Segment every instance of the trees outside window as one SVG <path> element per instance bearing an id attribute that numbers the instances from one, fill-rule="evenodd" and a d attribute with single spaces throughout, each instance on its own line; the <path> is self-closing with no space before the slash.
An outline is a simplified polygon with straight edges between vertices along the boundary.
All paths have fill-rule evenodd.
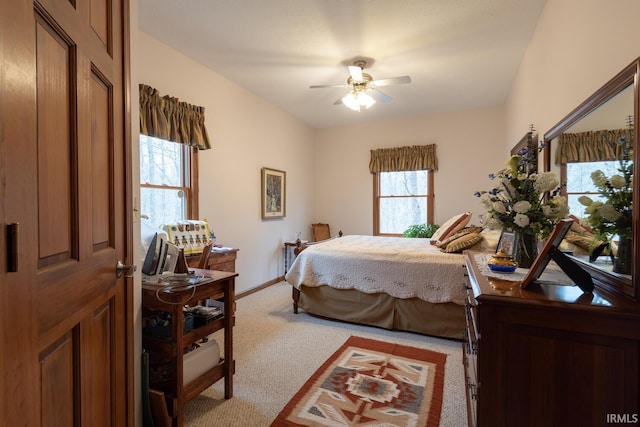
<path id="1" fill-rule="evenodd" d="M 195 173 L 197 149 L 186 145 L 140 134 L 140 206 L 141 214 L 149 217 L 147 223 L 155 228 L 170 223 L 186 219 L 197 219 L 192 216 L 197 214 L 197 191 L 195 191 Z"/>
<path id="2" fill-rule="evenodd" d="M 433 172 L 428 170 L 421 170 L 417 171 L 387 172 L 381 172 L 374 174 L 374 235 L 401 235 L 410 225 L 428 223 L 433 223 Z"/>

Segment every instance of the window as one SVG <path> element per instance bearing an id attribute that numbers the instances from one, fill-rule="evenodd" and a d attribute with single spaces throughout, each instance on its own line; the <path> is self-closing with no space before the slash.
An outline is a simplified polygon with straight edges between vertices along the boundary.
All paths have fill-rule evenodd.
<path id="1" fill-rule="evenodd" d="M 141 214 L 148 216 L 147 223 L 154 228 L 183 219 L 196 219 L 197 213 L 197 195 L 196 180 L 197 150 L 187 145 L 140 134 L 140 204 Z"/>
<path id="2" fill-rule="evenodd" d="M 374 174 L 374 235 L 400 235 L 412 224 L 433 223 L 433 173 L 429 170 L 420 170 L 418 171 L 388 172 L 381 172 Z"/>
<path id="3" fill-rule="evenodd" d="M 578 201 L 579 197 L 585 195 L 594 200 L 600 199 L 601 197 L 591 178 L 591 173 L 597 170 L 603 171 L 608 177 L 619 173 L 618 169 L 620 165 L 619 161 L 601 161 L 599 162 L 590 162 L 568 163 L 562 166 L 561 175 L 561 182 L 566 182 L 566 192 L 569 209 L 570 212 L 578 217 L 582 217 L 586 216 L 584 212 L 586 207 Z"/>

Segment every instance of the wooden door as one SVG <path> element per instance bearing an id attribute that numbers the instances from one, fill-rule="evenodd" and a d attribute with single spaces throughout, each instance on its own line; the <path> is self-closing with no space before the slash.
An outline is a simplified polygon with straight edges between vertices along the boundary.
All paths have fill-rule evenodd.
<path id="1" fill-rule="evenodd" d="M 132 294 L 130 279 L 116 277 L 116 261 L 131 258 L 129 203 L 127 162 L 130 146 L 128 113 L 128 0 L 0 0 L 0 217 L 2 224 L 0 232 L 0 373 L 0 426 L 124 426 L 133 424 L 133 365 L 130 306 Z"/>

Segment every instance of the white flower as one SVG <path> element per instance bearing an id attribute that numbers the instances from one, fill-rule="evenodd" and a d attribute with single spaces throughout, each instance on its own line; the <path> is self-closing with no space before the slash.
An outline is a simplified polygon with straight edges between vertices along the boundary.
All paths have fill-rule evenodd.
<path id="1" fill-rule="evenodd" d="M 615 175 L 610 178 L 610 183 L 613 188 L 619 189 L 623 188 L 626 184 L 626 181 L 624 177 L 620 175 Z"/>
<path id="2" fill-rule="evenodd" d="M 492 203 L 492 206 L 495 211 L 502 214 L 506 212 L 506 209 L 503 203 L 499 201 Z"/>
<path id="3" fill-rule="evenodd" d="M 559 181 L 555 173 L 551 172 L 543 172 L 538 175 L 535 181 L 534 186 L 535 190 L 541 193 L 551 191 L 559 185 Z"/>
<path id="4" fill-rule="evenodd" d="M 568 206 L 563 201 L 564 197 L 557 196 L 550 200 L 550 204 L 542 207 L 542 210 L 545 217 L 552 219 L 559 219 L 563 218 L 567 216 L 569 212 Z M 553 201 L 557 198 L 558 200 Z"/>
<path id="5" fill-rule="evenodd" d="M 498 229 L 502 228 L 502 223 L 497 219 L 495 218 L 488 212 L 483 215 L 482 220 L 482 225 L 487 228 L 490 229 Z"/>
<path id="6" fill-rule="evenodd" d="M 597 213 L 603 218 L 608 221 L 614 222 L 619 219 L 623 215 L 614 208 L 614 207 L 608 204 L 603 204 L 597 209 Z"/>
<path id="7" fill-rule="evenodd" d="M 523 214 L 527 212 L 531 209 L 532 206 L 530 202 L 526 201 L 518 201 L 520 202 L 516 202 L 513 206 L 513 210 L 518 213 Z"/>
<path id="8" fill-rule="evenodd" d="M 597 212 L 599 207 L 603 205 L 603 203 L 599 201 L 593 201 L 590 205 L 586 207 L 585 212 L 587 214 L 593 214 Z"/>
<path id="9" fill-rule="evenodd" d="M 606 187 L 607 179 L 603 172 L 600 170 L 595 170 L 591 175 L 592 180 L 594 183 L 598 188 L 602 188 Z"/>
<path id="10" fill-rule="evenodd" d="M 514 219 L 514 223 L 520 227 L 524 227 L 528 225 L 530 221 L 528 216 L 519 213 L 515 215 Z"/>
<path id="11" fill-rule="evenodd" d="M 515 189 L 511 183 L 508 179 L 504 178 L 502 182 L 504 188 L 501 192 L 504 196 L 506 200 L 510 200 L 512 197 L 512 195 L 516 193 Z"/>
<path id="12" fill-rule="evenodd" d="M 581 196 L 578 198 L 578 202 L 585 206 L 590 206 L 593 202 L 593 201 L 590 197 L 586 196 Z"/>

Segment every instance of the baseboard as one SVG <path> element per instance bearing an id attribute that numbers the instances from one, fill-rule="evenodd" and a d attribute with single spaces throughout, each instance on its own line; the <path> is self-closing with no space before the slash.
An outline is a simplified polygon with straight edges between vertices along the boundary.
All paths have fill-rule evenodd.
<path id="1" fill-rule="evenodd" d="M 255 287 L 237 294 L 236 295 L 236 300 L 245 296 L 247 296 L 254 293 L 264 289 L 270 286 L 280 282 L 284 280 L 284 275 L 279 277 L 271 280 Z"/>

